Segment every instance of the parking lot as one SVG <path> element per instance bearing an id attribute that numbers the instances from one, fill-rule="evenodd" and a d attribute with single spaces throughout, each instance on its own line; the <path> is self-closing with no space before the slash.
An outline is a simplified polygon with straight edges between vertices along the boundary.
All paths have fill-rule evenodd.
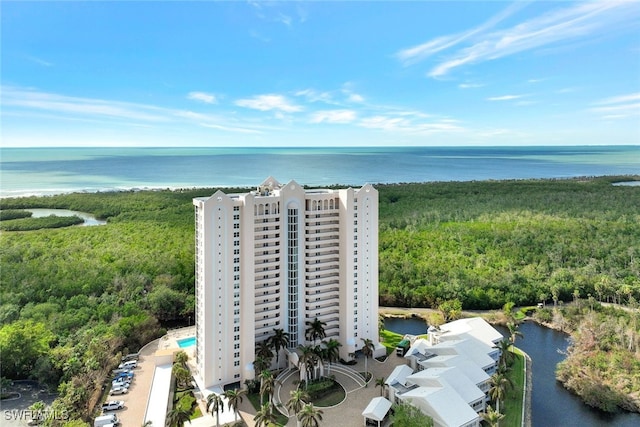
<path id="1" fill-rule="evenodd" d="M 125 402 L 124 409 L 107 412 L 117 414 L 122 427 L 138 427 L 143 424 L 144 416 L 155 366 L 153 355 L 157 348 L 157 342 L 153 342 L 143 348 L 140 352 L 137 367 L 133 369 L 134 375 L 128 393 L 119 395 L 109 396 L 106 400 L 120 400 Z"/>

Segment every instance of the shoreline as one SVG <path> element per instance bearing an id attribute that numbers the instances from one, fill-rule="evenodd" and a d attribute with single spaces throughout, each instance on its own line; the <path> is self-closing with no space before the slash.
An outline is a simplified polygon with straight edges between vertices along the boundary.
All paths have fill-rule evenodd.
<path id="1" fill-rule="evenodd" d="M 9 190 L 9 194 L 0 187 L 0 200 L 5 199 L 37 197 L 49 197 L 61 195 L 140 192 L 151 191 L 169 191 L 173 192 L 188 191 L 194 191 L 202 189 L 219 189 L 252 188 L 252 186 L 234 185 L 211 185 L 179 185 L 123 186 L 92 188 L 68 188 Z M 443 183 L 488 182 L 540 181 L 581 180 L 618 177 L 624 179 L 619 181 L 611 182 L 610 185 L 620 187 L 640 187 L 640 174 L 629 174 L 617 175 L 610 175 L 555 177 L 521 178 L 489 179 L 475 180 L 450 180 L 444 181 L 440 180 L 407 182 L 380 182 L 371 184 L 377 186 L 417 185 Z M 335 184 L 317 185 L 321 187 L 349 187 L 351 184 Z"/>

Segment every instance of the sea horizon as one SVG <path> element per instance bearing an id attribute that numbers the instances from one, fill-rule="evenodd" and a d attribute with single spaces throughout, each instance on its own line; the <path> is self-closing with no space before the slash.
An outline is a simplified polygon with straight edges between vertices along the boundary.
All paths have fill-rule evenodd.
<path id="1" fill-rule="evenodd" d="M 640 145 L 585 145 L 551 146 L 438 146 L 244 147 L 8 147 L 0 149 L 0 198 L 48 195 L 76 192 L 120 191 L 158 189 L 254 187 L 270 175 L 284 184 L 292 179 L 303 185 L 315 186 L 381 184 L 420 182 L 496 180 L 538 179 L 604 176 L 627 176 L 640 174 Z"/>

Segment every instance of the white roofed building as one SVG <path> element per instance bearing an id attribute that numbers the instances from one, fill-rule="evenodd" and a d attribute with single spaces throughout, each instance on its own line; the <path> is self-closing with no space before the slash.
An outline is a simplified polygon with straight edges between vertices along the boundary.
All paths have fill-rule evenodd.
<path id="1" fill-rule="evenodd" d="M 486 409 L 490 384 L 490 377 L 496 370 L 501 352 L 493 346 L 503 339 L 502 335 L 482 318 L 460 320 L 443 325 L 439 328 L 429 327 L 428 338 L 417 338 L 406 353 L 407 365 L 397 367 L 389 376 L 386 383 L 389 387 L 389 397 L 392 402 L 409 402 L 433 418 L 436 427 L 480 427 L 480 413 Z"/>

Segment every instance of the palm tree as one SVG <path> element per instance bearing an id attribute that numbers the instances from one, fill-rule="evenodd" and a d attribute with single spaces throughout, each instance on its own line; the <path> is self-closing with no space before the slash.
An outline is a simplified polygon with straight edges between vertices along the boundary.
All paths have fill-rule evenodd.
<path id="1" fill-rule="evenodd" d="M 263 370 L 260 375 L 261 385 L 260 387 L 261 405 L 264 401 L 264 395 L 267 394 L 267 402 L 271 402 L 271 394 L 273 391 L 275 384 L 275 378 L 270 370 Z"/>
<path id="2" fill-rule="evenodd" d="M 376 379 L 375 384 L 376 387 L 380 386 L 381 388 L 380 396 L 382 397 L 384 396 L 384 392 L 387 385 L 386 384 L 386 379 L 383 377 Z"/>
<path id="3" fill-rule="evenodd" d="M 235 389 L 231 390 L 228 390 L 223 393 L 224 397 L 228 400 L 228 408 L 234 412 L 234 422 L 237 422 L 238 408 L 239 404 L 242 403 L 244 394 L 247 394 L 247 390 L 243 389 Z"/>
<path id="4" fill-rule="evenodd" d="M 303 405 L 302 410 L 298 413 L 298 418 L 301 422 L 301 427 L 318 427 L 321 420 L 322 422 L 322 415 L 323 411 L 314 407 L 314 405 L 310 403 Z"/>
<path id="5" fill-rule="evenodd" d="M 222 399 L 219 395 L 215 393 L 211 393 L 207 398 L 207 403 L 206 407 L 207 411 L 216 416 L 216 426 L 219 427 L 219 413 L 224 411 L 224 403 Z"/>
<path id="6" fill-rule="evenodd" d="M 274 335 L 270 338 L 270 342 L 274 349 L 276 354 L 276 365 L 279 369 L 279 353 L 282 348 L 286 348 L 289 344 L 289 334 L 282 329 L 278 328 L 274 328 Z"/>
<path id="7" fill-rule="evenodd" d="M 312 322 L 306 322 L 309 327 L 306 331 L 306 335 L 307 339 L 313 341 L 315 345 L 317 339 L 323 340 L 326 336 L 326 333 L 324 327 L 326 323 L 321 321 L 317 318 Z"/>
<path id="8" fill-rule="evenodd" d="M 306 391 L 298 389 L 290 391 L 290 398 L 286 404 L 286 409 L 292 414 L 297 417 L 300 412 L 309 399 L 309 395 Z M 301 420 L 297 419 L 297 423 L 298 427 L 300 427 L 300 421 Z"/>
<path id="9" fill-rule="evenodd" d="M 303 364 L 305 368 L 305 383 L 311 378 L 310 374 L 314 371 L 318 356 L 316 355 L 314 347 L 310 346 L 304 346 L 300 345 L 298 348 L 302 353 L 299 359 L 299 365 Z"/>
<path id="10" fill-rule="evenodd" d="M 186 410 L 178 407 L 173 409 L 167 413 L 166 422 L 167 427 L 182 427 L 186 421 L 191 425 L 190 418 L 194 409 Z"/>
<path id="11" fill-rule="evenodd" d="M 256 353 L 257 357 L 261 357 L 262 358 L 270 364 L 272 359 L 274 355 L 271 349 L 269 342 L 269 340 L 264 340 L 256 344 Z"/>
<path id="12" fill-rule="evenodd" d="M 496 401 L 496 411 L 500 412 L 499 411 L 500 400 L 504 400 L 507 389 L 514 387 L 512 382 L 503 372 L 499 372 L 492 375 L 490 379 L 490 387 L 489 394 L 492 400 Z"/>
<path id="13" fill-rule="evenodd" d="M 507 324 L 507 325 L 510 335 L 509 340 L 513 346 L 515 343 L 517 335 L 518 336 L 523 337 L 523 333 L 518 330 L 519 326 L 517 323 L 511 322 Z"/>
<path id="14" fill-rule="evenodd" d="M 481 418 L 487 423 L 489 427 L 498 427 L 500 420 L 504 418 L 505 415 L 502 414 L 496 410 L 495 410 L 489 405 L 486 410 L 486 411 L 480 414 Z"/>
<path id="15" fill-rule="evenodd" d="M 270 361 L 262 357 L 258 356 L 257 356 L 255 361 L 253 363 L 255 372 L 261 372 L 268 369 L 270 364 Z"/>
<path id="16" fill-rule="evenodd" d="M 331 363 L 339 361 L 339 348 L 343 345 L 336 340 L 332 338 L 325 342 L 323 342 L 325 346 L 325 350 L 326 358 L 329 364 L 329 374 L 330 370 Z"/>
<path id="17" fill-rule="evenodd" d="M 362 352 L 365 357 L 365 372 L 366 376 L 365 381 L 365 387 L 368 383 L 368 376 L 369 376 L 367 364 L 368 357 L 373 354 L 374 346 L 372 340 L 370 339 L 361 338 L 361 339 L 364 343 L 363 345 Z"/>
<path id="18" fill-rule="evenodd" d="M 493 347 L 499 349 L 501 353 L 499 363 L 505 370 L 507 367 L 512 361 L 514 356 L 512 352 L 509 351 L 511 347 L 511 342 L 506 339 L 500 341 Z"/>
<path id="19" fill-rule="evenodd" d="M 277 418 L 273 412 L 273 407 L 271 403 L 267 402 L 261 406 L 261 409 L 257 411 L 256 416 L 255 414 L 254 420 L 256 423 L 256 427 L 266 427 L 276 422 Z"/>

